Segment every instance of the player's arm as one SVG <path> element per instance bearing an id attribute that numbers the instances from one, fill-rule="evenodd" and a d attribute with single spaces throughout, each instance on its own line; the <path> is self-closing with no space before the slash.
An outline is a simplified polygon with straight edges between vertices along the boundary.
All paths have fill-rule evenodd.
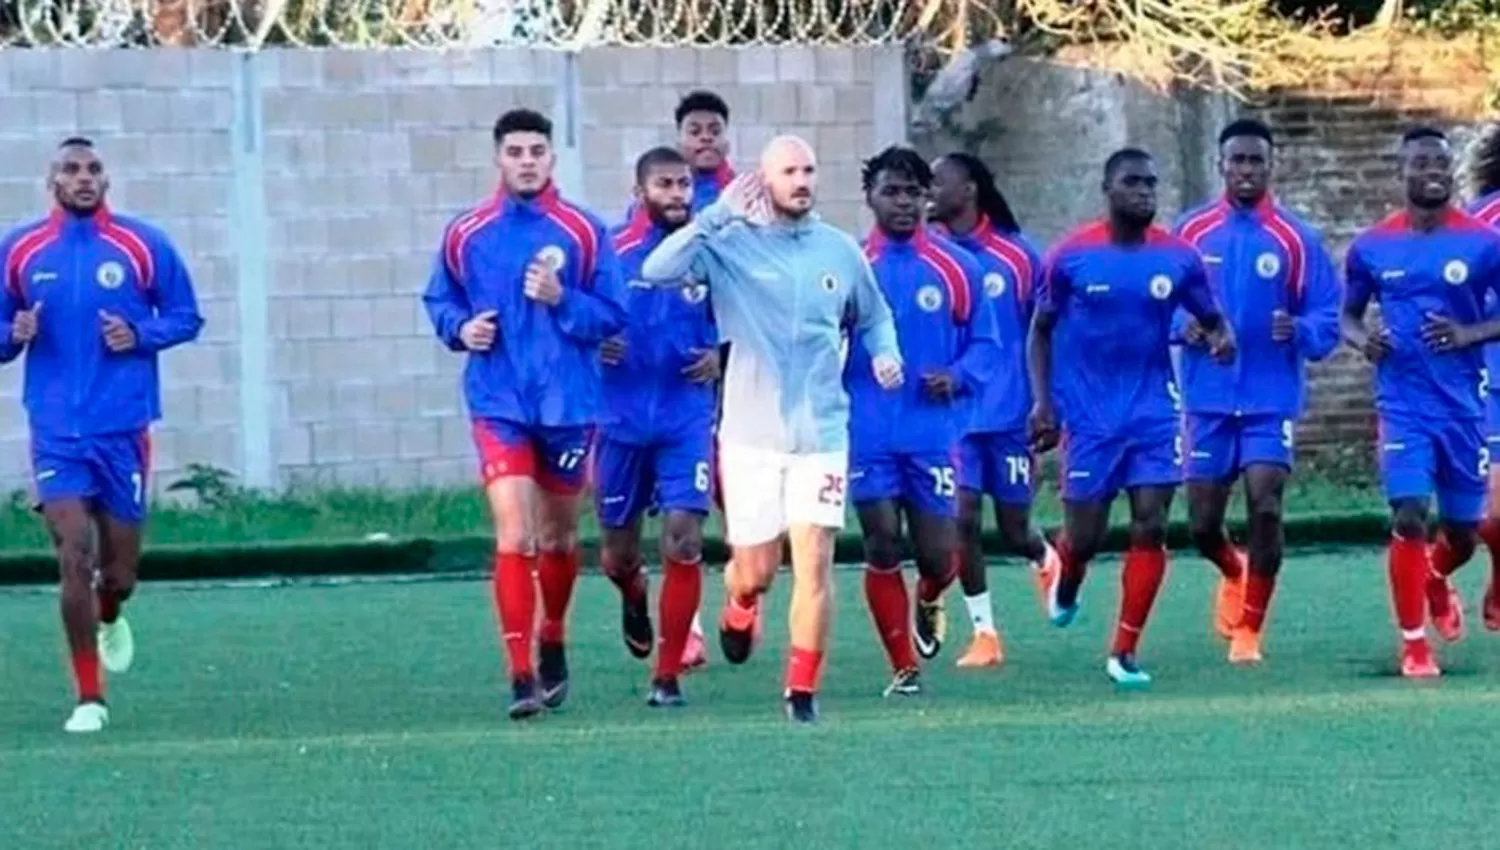
<path id="1" fill-rule="evenodd" d="M 897 363 L 902 362 L 893 314 L 876 281 L 872 267 L 861 251 L 850 242 L 850 251 L 854 254 L 855 272 L 850 298 L 853 309 L 852 323 L 854 332 L 858 334 L 861 343 L 873 360 L 887 358 Z"/>
<path id="2" fill-rule="evenodd" d="M 423 303 L 436 335 L 451 351 L 460 352 L 468 350 L 461 337 L 461 328 L 472 316 L 472 305 L 460 278 L 460 271 L 451 266 L 446 248 L 449 237 L 445 234 L 444 242 L 438 249 L 427 284 L 422 296 Z"/>
<path id="3" fill-rule="evenodd" d="M 1053 397 L 1052 371 L 1055 328 L 1070 295 L 1072 284 L 1061 257 L 1055 253 L 1045 262 L 1026 343 L 1026 368 L 1033 396 L 1033 408 L 1028 418 L 1028 435 L 1033 448 L 1039 451 L 1048 450 L 1057 444 L 1059 437 Z"/>
<path id="4" fill-rule="evenodd" d="M 1209 283 L 1206 269 L 1200 254 L 1193 248 L 1190 254 L 1184 276 L 1178 291 L 1179 305 L 1202 330 L 1205 341 L 1216 359 L 1225 363 L 1230 362 L 1235 355 L 1236 342 L 1231 324 L 1226 319 Z M 1189 332 L 1185 327 L 1184 334 Z"/>
<path id="5" fill-rule="evenodd" d="M 978 394 L 994 376 L 1000 364 L 1000 339 L 994 302 L 999 300 L 986 297 L 983 284 L 983 271 L 977 266 L 965 269 L 971 308 L 966 322 L 960 326 L 960 355 L 951 368 L 960 394 Z M 1006 278 L 1008 298 L 1019 299 L 1018 289 L 1007 268 L 998 272 Z"/>
<path id="6" fill-rule="evenodd" d="M 1342 291 L 1330 257 L 1319 234 L 1309 233 L 1302 238 L 1306 248 L 1304 267 L 1303 301 L 1300 314 L 1294 319 L 1294 344 L 1300 356 L 1314 362 L 1323 360 L 1337 347 L 1340 336 L 1340 313 Z"/>
<path id="7" fill-rule="evenodd" d="M 721 199 L 708 206 L 690 221 L 663 240 L 644 261 L 641 270 L 641 277 L 645 282 L 663 286 L 683 286 L 692 278 L 710 284 L 708 256 L 711 250 L 710 241 L 738 218 L 737 214 Z"/>
<path id="8" fill-rule="evenodd" d="M 154 313 L 151 317 L 138 321 L 134 326 L 138 349 L 147 353 L 159 352 L 196 339 L 200 333 L 204 324 L 190 275 L 177 250 L 165 236 L 156 235 L 149 243 L 154 267 L 151 296 Z"/>
<path id="9" fill-rule="evenodd" d="M 0 241 L 0 275 L 5 276 L 0 281 L 0 363 L 9 363 L 18 358 L 25 349 L 25 343 L 15 341 L 14 324 L 17 315 L 24 307 L 19 294 L 11 288 L 8 272 L 12 242 L 10 238 Z"/>
<path id="10" fill-rule="evenodd" d="M 608 234 L 596 226 L 596 244 L 600 245 L 587 286 L 562 288 L 559 300 L 553 306 L 559 329 L 565 334 L 585 344 L 596 345 L 605 339 L 624 330 L 628 316 L 625 304 L 625 286 L 618 258 Z"/>
<path id="11" fill-rule="evenodd" d="M 1375 279 L 1363 261 L 1358 242 L 1348 250 L 1345 263 L 1346 291 L 1339 321 L 1341 335 L 1346 344 L 1361 352 L 1372 362 L 1378 362 L 1390 349 L 1389 336 L 1383 327 L 1372 332 L 1365 325 L 1365 315 L 1377 292 Z"/>

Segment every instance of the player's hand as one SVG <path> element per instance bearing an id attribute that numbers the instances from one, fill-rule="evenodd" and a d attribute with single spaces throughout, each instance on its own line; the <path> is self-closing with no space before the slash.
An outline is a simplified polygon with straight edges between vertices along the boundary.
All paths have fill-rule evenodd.
<path id="1" fill-rule="evenodd" d="M 137 339 L 134 329 L 124 319 L 100 309 L 98 314 L 105 343 L 109 350 L 115 353 L 123 353 L 131 351 L 136 347 Z"/>
<path id="2" fill-rule="evenodd" d="M 750 171 L 737 176 L 722 191 L 720 199 L 736 218 L 741 218 L 753 224 L 762 225 L 770 222 L 770 209 L 769 194 L 758 172 Z"/>
<path id="3" fill-rule="evenodd" d="M 1196 318 L 1190 317 L 1185 322 L 1182 333 L 1184 343 L 1189 346 L 1199 346 L 1204 344 L 1206 340 L 1206 333 L 1201 325 Z"/>
<path id="4" fill-rule="evenodd" d="M 716 347 L 708 349 L 693 349 L 692 352 L 696 358 L 694 362 L 682 370 L 681 374 L 694 383 L 706 384 L 716 381 L 721 377 L 721 360 L 719 351 Z"/>
<path id="5" fill-rule="evenodd" d="M 36 338 L 39 330 L 39 314 L 42 308 L 42 302 L 38 302 L 31 309 L 18 311 L 14 316 L 11 327 L 11 342 L 20 345 L 26 345 Z"/>
<path id="6" fill-rule="evenodd" d="M 1384 326 L 1378 326 L 1367 332 L 1365 340 L 1361 350 L 1368 362 L 1375 364 L 1380 363 L 1393 349 L 1390 332 Z"/>
<path id="7" fill-rule="evenodd" d="M 1057 446 L 1060 440 L 1060 433 L 1057 422 L 1055 412 L 1049 403 L 1035 402 L 1027 418 L 1028 439 L 1031 449 L 1038 453 L 1046 452 Z"/>
<path id="8" fill-rule="evenodd" d="M 1227 364 L 1233 362 L 1237 349 L 1237 343 L 1227 319 L 1221 319 L 1218 327 L 1212 332 L 1206 333 L 1206 340 L 1209 347 L 1210 355 L 1221 364 Z"/>
<path id="9" fill-rule="evenodd" d="M 556 271 L 542 261 L 534 259 L 527 267 L 523 291 L 526 297 L 549 306 L 555 306 L 561 301 L 563 290 Z"/>
<path id="10" fill-rule="evenodd" d="M 922 388 L 925 395 L 932 399 L 940 401 L 951 401 L 957 393 L 957 382 L 951 373 L 943 371 L 925 373 L 922 377 Z"/>
<path id="11" fill-rule="evenodd" d="M 1296 330 L 1295 319 L 1286 310 L 1276 309 L 1272 314 L 1271 336 L 1273 341 L 1279 343 L 1291 342 L 1295 338 Z"/>
<path id="12" fill-rule="evenodd" d="M 1428 312 L 1421 329 L 1424 342 L 1435 352 L 1450 352 L 1474 345 L 1474 336 L 1468 327 L 1457 322 L 1451 318 Z"/>
<path id="13" fill-rule="evenodd" d="M 487 310 L 479 313 L 467 321 L 461 326 L 459 334 L 460 340 L 468 350 L 479 352 L 489 351 L 493 346 L 497 333 L 495 318 L 497 314 L 497 310 Z"/>
<path id="14" fill-rule="evenodd" d="M 886 355 L 881 355 L 874 358 L 872 362 L 874 374 L 880 386 L 885 389 L 892 390 L 902 386 L 904 382 L 903 368 L 899 359 Z"/>
<path id="15" fill-rule="evenodd" d="M 601 362 L 607 366 L 616 366 L 622 363 L 625 357 L 627 349 L 626 339 L 622 336 L 615 336 L 605 339 L 600 346 L 600 352 Z"/>

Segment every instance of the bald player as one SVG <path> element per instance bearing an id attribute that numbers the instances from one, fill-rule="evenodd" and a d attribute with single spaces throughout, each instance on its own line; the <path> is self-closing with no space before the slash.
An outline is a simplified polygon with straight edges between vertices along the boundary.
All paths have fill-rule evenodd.
<path id="1" fill-rule="evenodd" d="M 650 282 L 679 285 L 684 278 L 707 284 L 722 339 L 731 345 L 723 377 L 720 460 L 728 542 L 734 551 L 725 575 L 727 598 L 720 625 L 722 650 L 731 664 L 747 661 L 759 630 L 760 601 L 781 562 L 783 536 L 790 537 L 793 583 L 785 699 L 789 718 L 807 723 L 817 719 L 816 694 L 830 625 L 832 563 L 835 535 L 844 527 L 847 472 L 849 402 L 842 385 L 841 330 L 847 320 L 868 351 L 878 382 L 891 389 L 904 380 L 893 318 L 857 242 L 813 213 L 817 180 L 816 156 L 804 140 L 786 135 L 773 140 L 763 152 L 758 172 L 735 177 L 718 200 L 663 242 L 645 262 L 641 275 Z"/>

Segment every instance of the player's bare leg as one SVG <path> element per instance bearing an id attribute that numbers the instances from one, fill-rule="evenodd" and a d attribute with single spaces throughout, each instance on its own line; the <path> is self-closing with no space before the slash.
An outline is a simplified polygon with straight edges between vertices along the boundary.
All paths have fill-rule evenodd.
<path id="1" fill-rule="evenodd" d="M 565 650 L 566 619 L 579 568 L 577 525 L 579 498 L 578 494 L 551 491 L 545 488 L 537 488 L 537 571 L 543 614 L 537 636 L 538 665 L 537 670 L 542 702 L 548 708 L 559 708 L 568 696 L 569 676 Z"/>
<path id="2" fill-rule="evenodd" d="M 958 514 L 958 539 L 959 579 L 971 623 L 971 646 L 958 660 L 958 667 L 988 666 L 1000 663 L 1003 652 L 994 619 L 993 605 L 988 591 L 986 567 L 982 539 L 982 517 L 983 495 L 977 491 L 961 487 L 957 494 Z"/>
<path id="3" fill-rule="evenodd" d="M 768 590 L 783 559 L 784 548 L 782 537 L 778 537 L 770 541 L 755 544 L 734 546 L 724 574 L 726 598 L 720 622 L 720 649 L 731 664 L 742 664 L 750 657 L 761 628 L 760 609 L 760 597 Z"/>
<path id="4" fill-rule="evenodd" d="M 1076 618 L 1079 608 L 1079 595 L 1089 564 L 1101 548 L 1107 535 L 1111 501 L 1098 502 L 1066 501 L 1064 505 L 1064 531 L 1054 540 L 1060 566 L 1054 576 L 1044 576 L 1048 619 L 1055 627 L 1066 627 Z"/>
<path id="5" fill-rule="evenodd" d="M 1168 514 L 1175 490 L 1175 486 L 1145 486 L 1131 489 L 1128 493 L 1131 517 L 1129 549 L 1126 553 L 1122 573 L 1122 591 L 1120 608 L 1107 673 L 1116 684 L 1125 687 L 1140 687 L 1150 684 L 1150 676 L 1138 667 L 1136 660 L 1138 644 L 1163 581 L 1167 564 L 1165 545 Z"/>
<path id="6" fill-rule="evenodd" d="M 818 689 L 832 615 L 832 567 L 836 529 L 796 523 L 790 530 L 793 585 L 790 612 L 790 642 L 786 678 L 786 699 L 789 716 L 795 721 L 810 722 L 817 719 L 815 696 Z"/>
<path id="7" fill-rule="evenodd" d="M 1426 636 L 1425 627 L 1425 591 L 1431 572 L 1431 555 L 1427 541 L 1428 521 L 1427 499 L 1410 498 L 1393 501 L 1392 539 L 1389 552 L 1388 569 L 1394 612 L 1402 640 L 1401 673 L 1408 678 L 1426 678 L 1440 676 L 1441 672 Z"/>
<path id="8" fill-rule="evenodd" d="M 946 639 L 947 623 L 942 597 L 957 575 L 957 524 L 955 518 L 913 510 L 908 506 L 906 513 L 915 552 L 918 575 L 914 621 L 914 639 L 918 653 L 925 658 L 936 657 Z"/>
<path id="9" fill-rule="evenodd" d="M 1229 539 L 1225 525 L 1225 517 L 1234 482 L 1232 478 L 1226 481 L 1196 480 L 1187 483 L 1189 523 L 1194 544 L 1200 554 L 1216 566 L 1221 576 L 1216 589 L 1213 607 L 1213 626 L 1216 633 L 1227 641 L 1231 638 L 1241 618 L 1246 570 L 1244 554 Z"/>
<path id="10" fill-rule="evenodd" d="M 1248 558 L 1245 568 L 1239 621 L 1232 634 L 1228 658 L 1231 663 L 1254 664 L 1262 660 L 1262 636 L 1277 578 L 1284 556 L 1283 499 L 1288 470 L 1276 464 L 1254 464 L 1247 467 L 1244 474 L 1247 510 L 1247 539 Z"/>
<path id="11" fill-rule="evenodd" d="M 659 617 L 661 637 L 649 704 L 662 707 L 685 705 L 678 679 L 685 669 L 684 658 L 692 624 L 701 601 L 702 577 L 702 516 L 686 511 L 669 511 L 663 522 L 662 540 L 663 578 L 659 601 Z"/>
<path id="12" fill-rule="evenodd" d="M 604 528 L 602 535 L 601 569 L 620 592 L 622 607 L 621 621 L 622 637 L 628 652 L 637 659 L 644 659 L 650 655 L 655 639 L 649 610 L 648 581 L 643 569 L 640 549 L 642 518 L 638 515 L 625 528 Z"/>
<path id="13" fill-rule="evenodd" d="M 129 623 L 122 615 L 123 604 L 132 596 L 136 586 L 142 547 L 142 530 L 140 526 L 123 522 L 102 511 L 96 511 L 95 516 L 99 548 L 99 564 L 96 598 L 99 623 L 98 642 L 101 661 L 109 673 L 123 673 L 130 668 L 134 655 L 134 639 Z"/>
<path id="14" fill-rule="evenodd" d="M 513 695 L 508 713 L 514 720 L 536 715 L 543 708 L 537 689 L 533 651 L 537 596 L 533 574 L 537 560 L 535 515 L 538 492 L 535 482 L 529 477 L 507 476 L 496 479 L 486 487 L 486 496 L 495 526 L 496 552 L 493 579 L 493 594 L 504 648 L 508 659 Z"/>
<path id="15" fill-rule="evenodd" d="M 901 519 L 896 501 L 885 499 L 858 505 L 856 509 L 862 530 L 865 559 L 864 588 L 867 602 L 877 634 L 887 654 L 893 677 L 883 694 L 916 695 L 921 689 L 918 660 L 912 641 L 910 600 L 902 572 L 900 547 Z"/>
<path id="16" fill-rule="evenodd" d="M 1500 464 L 1492 465 L 1488 480 L 1488 493 L 1486 517 L 1478 526 L 1478 536 L 1484 542 L 1490 558 L 1491 572 L 1483 603 L 1483 619 L 1486 630 L 1500 631 Z"/>
<path id="17" fill-rule="evenodd" d="M 108 723 L 97 641 L 97 602 L 95 596 L 95 527 L 87 505 L 78 499 L 44 505 L 43 514 L 58 556 L 60 576 L 60 609 L 75 682 L 78 703 L 64 727 L 69 732 L 98 732 Z"/>
<path id="18" fill-rule="evenodd" d="M 1440 524 L 1435 543 L 1431 548 L 1430 559 L 1431 572 L 1426 583 L 1426 592 L 1429 614 L 1435 629 L 1445 642 L 1455 642 L 1461 639 L 1464 631 L 1463 603 L 1460 595 L 1450 580 L 1451 576 L 1471 558 L 1478 544 L 1477 524 L 1456 522 L 1444 519 Z"/>

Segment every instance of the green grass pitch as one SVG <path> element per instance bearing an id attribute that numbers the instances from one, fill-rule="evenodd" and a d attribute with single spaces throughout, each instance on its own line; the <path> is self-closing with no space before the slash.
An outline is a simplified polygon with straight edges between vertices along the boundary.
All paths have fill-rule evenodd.
<path id="1" fill-rule="evenodd" d="M 1437 683 L 1409 683 L 1393 677 L 1395 647 L 1380 551 L 1343 550 L 1290 557 L 1272 616 L 1267 665 L 1250 671 L 1230 668 L 1208 626 L 1212 567 L 1177 554 L 1142 652 L 1157 681 L 1147 693 L 1116 693 L 1102 674 L 1103 654 L 1119 591 L 1116 561 L 1101 562 L 1084 588 L 1082 619 L 1066 632 L 1044 625 L 1026 573 L 1010 567 L 991 572 L 1011 659 L 1002 671 L 960 672 L 951 666 L 968 635 L 957 590 L 950 597 L 951 643 L 929 668 L 927 696 L 881 700 L 886 674 L 854 571 L 839 572 L 837 622 L 819 726 L 791 728 L 778 713 L 787 577 L 770 602 L 766 643 L 746 667 L 730 668 L 714 653 L 710 668 L 685 680 L 690 707 L 670 714 L 644 707 L 647 670 L 621 647 L 615 591 L 598 576 L 581 579 L 571 625 L 574 690 L 566 709 L 522 725 L 504 719 L 500 659 L 486 582 L 464 581 L 233 588 L 147 585 L 129 611 L 139 643 L 135 670 L 110 682 L 114 725 L 101 735 L 73 739 L 60 731 L 71 698 L 53 595 L 36 588 L 0 592 L 0 848 L 112 848 L 759 848 L 1409 848 L 1486 847 L 1500 767 L 1493 748 L 1500 707 L 1500 641 L 1482 631 L 1473 613 L 1487 568 L 1476 562 L 1460 578 L 1471 616 L 1468 640 L 1440 651 L 1449 675 Z M 710 621 L 721 594 L 716 575 L 705 583 Z"/>

